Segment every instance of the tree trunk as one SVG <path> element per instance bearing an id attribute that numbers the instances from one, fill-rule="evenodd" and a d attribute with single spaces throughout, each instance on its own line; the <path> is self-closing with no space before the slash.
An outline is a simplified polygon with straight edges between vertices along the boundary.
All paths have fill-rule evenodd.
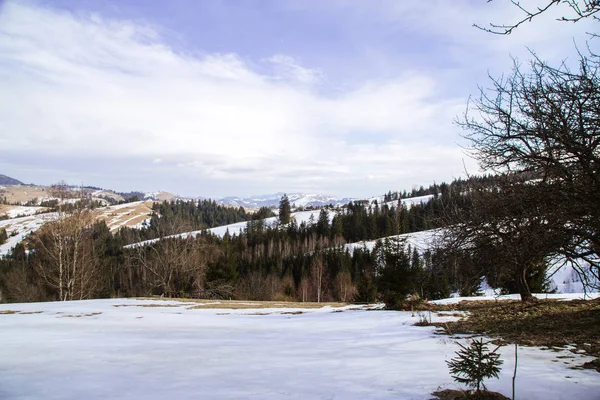
<path id="1" fill-rule="evenodd" d="M 526 276 L 527 270 L 526 268 L 522 268 L 518 274 L 517 272 L 516 282 L 517 286 L 522 302 L 527 303 L 536 301 L 536 298 L 532 295 L 531 291 L 527 282 Z"/>

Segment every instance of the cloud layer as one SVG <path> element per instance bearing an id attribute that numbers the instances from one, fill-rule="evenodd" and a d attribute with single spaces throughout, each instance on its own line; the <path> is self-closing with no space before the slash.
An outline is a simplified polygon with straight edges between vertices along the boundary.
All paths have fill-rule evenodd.
<path id="1" fill-rule="evenodd" d="M 449 179 L 462 173 L 464 154 L 456 143 L 460 140 L 452 119 L 464 110 L 465 98 L 448 89 L 447 76 L 432 69 L 404 68 L 391 76 L 366 78 L 340 90 L 331 90 L 331 71 L 306 66 L 296 55 L 280 54 L 254 59 L 235 53 L 202 53 L 200 48 L 176 52 L 161 29 L 144 23 L 49 8 L 29 3 L 6 3 L 0 11 L 0 153 L 2 172 L 23 179 L 46 183 L 63 179 L 122 189 L 164 189 L 187 195 L 220 195 L 303 190 L 355 196 L 367 195 Z M 464 41 L 453 41 L 446 54 L 465 52 Z M 403 7 L 387 18 L 411 14 Z M 421 27 L 436 31 L 428 18 Z M 473 173 L 473 161 L 465 160 Z"/>

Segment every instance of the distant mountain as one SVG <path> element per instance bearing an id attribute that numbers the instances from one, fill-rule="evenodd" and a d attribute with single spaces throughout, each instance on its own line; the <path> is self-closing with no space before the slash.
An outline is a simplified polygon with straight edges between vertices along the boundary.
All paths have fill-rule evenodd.
<path id="1" fill-rule="evenodd" d="M 9 177 L 5 175 L 0 174 L 0 185 L 22 185 L 24 184 L 20 181 L 16 179 Z"/>
<path id="2" fill-rule="evenodd" d="M 236 207 L 242 207 L 252 209 L 263 207 L 267 207 L 278 206 L 281 198 L 285 193 L 277 193 L 273 194 L 245 197 L 228 197 L 217 199 L 217 201 L 225 205 Z M 291 205 L 297 207 L 304 207 L 311 206 L 315 207 L 329 205 L 337 205 L 346 204 L 355 200 L 351 198 L 339 198 L 331 196 L 319 194 L 289 193 L 287 195 Z"/>

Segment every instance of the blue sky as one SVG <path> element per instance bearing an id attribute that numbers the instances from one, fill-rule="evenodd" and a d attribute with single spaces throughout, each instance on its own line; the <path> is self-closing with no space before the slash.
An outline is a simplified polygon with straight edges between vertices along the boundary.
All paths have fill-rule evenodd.
<path id="1" fill-rule="evenodd" d="M 594 23 L 565 24 L 554 21 L 559 9 L 505 37 L 486 34 L 471 25 L 515 21 L 520 15 L 507 1 L 462 0 L 400 1 L 332 1 L 102 0 L 34 1 L 5 1 L 0 4 L 0 161 L 0 172 L 27 182 L 50 184 L 59 180 L 122 190 L 164 190 L 186 196 L 220 196 L 302 191 L 359 197 L 443 181 L 478 171 L 476 164 L 464 154 L 460 130 L 452 121 L 464 111 L 468 97 L 488 83 L 487 76 L 510 72 L 511 56 L 528 61 L 528 47 L 550 63 L 575 58 L 574 42 L 583 47 Z"/>

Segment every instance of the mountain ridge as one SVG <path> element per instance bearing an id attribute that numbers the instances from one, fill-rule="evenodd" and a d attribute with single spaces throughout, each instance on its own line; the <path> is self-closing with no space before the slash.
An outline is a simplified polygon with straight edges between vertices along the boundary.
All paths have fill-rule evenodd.
<path id="1" fill-rule="evenodd" d="M 10 177 L 6 175 L 0 174 L 0 185 L 24 185 L 24 183 L 14 178 Z"/>
<path id="2" fill-rule="evenodd" d="M 241 196 L 232 196 L 214 199 L 215 201 L 228 206 L 251 208 L 269 207 L 278 206 L 281 198 L 285 193 L 281 192 L 270 194 L 239 197 Z M 356 199 L 346 197 L 342 198 L 322 194 L 306 193 L 287 193 L 290 204 L 296 207 L 317 207 L 329 205 L 339 205 L 346 204 Z"/>

